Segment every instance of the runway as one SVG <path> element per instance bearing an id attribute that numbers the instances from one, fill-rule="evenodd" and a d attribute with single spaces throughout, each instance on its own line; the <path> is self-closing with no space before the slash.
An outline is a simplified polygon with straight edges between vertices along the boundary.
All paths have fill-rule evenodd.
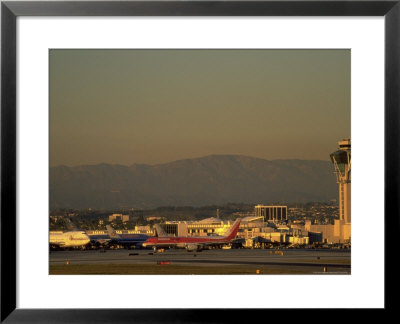
<path id="1" fill-rule="evenodd" d="M 106 250 L 102 253 L 100 250 L 78 251 L 52 251 L 50 254 L 50 266 L 74 265 L 96 265 L 98 269 L 102 265 L 131 265 L 137 267 L 141 265 L 148 267 L 152 265 L 156 266 L 162 264 L 166 265 L 200 267 L 210 267 L 223 268 L 225 267 L 242 269 L 249 268 L 253 269 L 258 267 L 280 269 L 281 273 L 285 273 L 285 269 L 289 273 L 294 270 L 312 273 L 324 272 L 328 268 L 330 273 L 350 274 L 351 270 L 350 262 L 351 258 L 351 253 L 347 250 L 306 250 L 302 249 L 284 250 L 259 250 L 243 249 L 221 250 L 205 250 L 201 252 L 188 252 L 185 250 L 171 249 L 161 253 L 154 253 L 149 250 Z"/>

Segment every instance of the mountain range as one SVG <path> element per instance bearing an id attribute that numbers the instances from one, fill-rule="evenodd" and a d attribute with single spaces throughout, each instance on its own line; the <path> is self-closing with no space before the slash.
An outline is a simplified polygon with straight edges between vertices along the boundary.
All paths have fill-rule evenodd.
<path id="1" fill-rule="evenodd" d="M 337 198 L 338 190 L 332 164 L 328 161 L 312 160 L 269 160 L 237 155 L 211 155 L 202 158 L 186 159 L 158 165 L 134 164 L 130 166 L 103 164 L 75 166 L 58 166 L 50 168 L 50 208 L 101 209 L 115 209 L 127 207 L 140 208 L 153 208 L 163 206 L 191 206 L 220 205 L 228 203 L 282 203 L 293 202 L 326 201 Z"/>

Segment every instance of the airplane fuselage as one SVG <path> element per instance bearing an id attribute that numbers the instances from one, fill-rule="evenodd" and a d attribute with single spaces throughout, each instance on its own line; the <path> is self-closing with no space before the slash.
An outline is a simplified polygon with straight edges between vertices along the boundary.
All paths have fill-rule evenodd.
<path id="1" fill-rule="evenodd" d="M 154 238 L 150 238 L 143 244 L 144 246 L 157 245 L 168 245 L 191 244 L 225 244 L 231 242 L 224 237 L 222 238 L 198 237 L 158 237 L 160 238 L 155 237 Z"/>
<path id="2" fill-rule="evenodd" d="M 90 238 L 89 237 L 85 232 L 81 231 L 68 231 L 70 232 L 58 233 L 50 233 L 49 243 L 52 245 L 62 247 L 75 247 L 84 246 L 90 242 Z"/>
<path id="3" fill-rule="evenodd" d="M 149 236 L 144 234 L 122 234 L 117 237 L 111 238 L 110 244 L 111 243 L 119 245 L 136 245 L 134 246 L 140 245 L 144 242 L 149 238 Z"/>

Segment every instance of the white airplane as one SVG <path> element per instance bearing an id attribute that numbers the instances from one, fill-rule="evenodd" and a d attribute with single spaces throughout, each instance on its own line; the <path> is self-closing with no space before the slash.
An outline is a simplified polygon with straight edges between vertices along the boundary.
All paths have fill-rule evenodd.
<path id="1" fill-rule="evenodd" d="M 50 237 L 49 241 L 50 245 L 61 247 L 82 247 L 89 243 L 90 239 L 88 235 L 83 231 L 67 231 L 69 232 L 59 233 L 51 233 L 50 231 Z"/>
<path id="2" fill-rule="evenodd" d="M 65 222 L 69 231 L 65 232 L 61 232 L 52 233 L 50 232 L 49 238 L 49 242 L 51 246 L 62 247 L 82 247 L 86 245 L 90 242 L 90 238 L 85 231 L 77 229 L 70 219 L 65 219 Z"/>

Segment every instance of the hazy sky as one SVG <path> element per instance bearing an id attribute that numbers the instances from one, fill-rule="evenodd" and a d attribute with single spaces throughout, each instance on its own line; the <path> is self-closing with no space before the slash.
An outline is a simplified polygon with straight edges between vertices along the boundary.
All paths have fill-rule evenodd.
<path id="1" fill-rule="evenodd" d="M 329 154 L 337 148 L 337 141 L 350 136 L 350 50 L 50 50 L 50 166 L 106 163 L 130 165 L 134 163 L 154 164 L 214 154 L 238 154 L 270 159 L 283 159 L 292 158 L 329 160 Z"/>

